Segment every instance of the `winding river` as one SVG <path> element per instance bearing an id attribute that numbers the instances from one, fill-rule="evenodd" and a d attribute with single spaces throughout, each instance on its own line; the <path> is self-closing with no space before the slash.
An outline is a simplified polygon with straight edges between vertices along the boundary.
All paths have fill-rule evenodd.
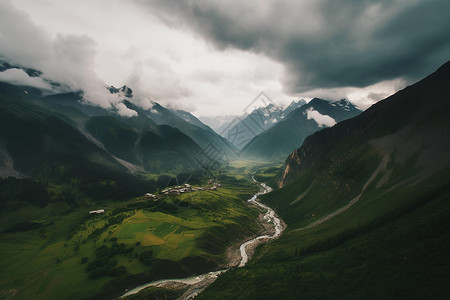
<path id="1" fill-rule="evenodd" d="M 266 211 L 263 218 L 266 221 L 273 224 L 275 231 L 273 235 L 261 235 L 243 243 L 239 248 L 241 257 L 238 267 L 242 267 L 248 262 L 249 258 L 247 250 L 247 247 L 251 245 L 255 245 L 265 241 L 279 237 L 284 229 L 281 221 L 275 214 L 274 210 L 267 206 L 257 201 L 258 196 L 271 192 L 272 188 L 263 183 L 260 183 L 260 191 L 253 196 L 248 202 L 261 208 Z M 154 281 L 138 286 L 128 291 L 119 298 L 122 298 L 134 294 L 135 294 L 148 287 L 154 286 L 158 286 L 171 283 L 180 283 L 190 285 L 200 284 L 203 281 L 209 280 L 209 283 L 201 289 L 195 289 L 183 298 L 186 299 L 191 299 L 193 298 L 211 283 L 220 275 L 228 271 L 230 269 L 224 269 L 222 270 L 206 273 L 201 275 L 178 279 L 166 279 Z M 253 176 L 252 177 L 253 181 L 257 182 Z"/>

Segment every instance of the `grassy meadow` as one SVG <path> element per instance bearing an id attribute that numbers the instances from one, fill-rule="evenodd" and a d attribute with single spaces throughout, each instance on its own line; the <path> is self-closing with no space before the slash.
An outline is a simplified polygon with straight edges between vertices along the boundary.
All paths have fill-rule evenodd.
<path id="1" fill-rule="evenodd" d="M 124 202 L 104 201 L 92 207 L 75 207 L 65 203 L 51 203 L 44 207 L 26 206 L 21 210 L 1 212 L 0 221 L 0 299 L 59 299 L 68 297 L 72 299 L 105 298 L 119 295 L 125 288 L 161 278 L 186 276 L 214 269 L 226 262 L 225 249 L 247 236 L 256 234 L 258 227 L 256 221 L 258 212 L 247 205 L 246 200 L 259 189 L 250 179 L 248 166 L 230 166 L 227 171 L 217 175 L 217 181 L 223 185 L 216 190 L 195 191 L 178 195 L 167 195 L 156 201 L 141 196 Z M 104 214 L 90 215 L 89 210 L 106 209 Z M 207 177 L 199 184 L 194 186 L 208 187 Z"/>

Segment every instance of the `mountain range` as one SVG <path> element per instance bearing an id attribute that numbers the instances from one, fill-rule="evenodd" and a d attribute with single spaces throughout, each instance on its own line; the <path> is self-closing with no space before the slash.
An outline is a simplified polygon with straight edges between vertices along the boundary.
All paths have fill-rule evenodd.
<path id="1" fill-rule="evenodd" d="M 210 144 L 213 144 L 231 158 L 234 157 L 235 149 L 233 145 L 229 143 L 226 139 L 217 134 L 217 133 L 194 116 L 188 112 L 181 110 L 166 108 L 159 104 L 154 102 L 151 108 L 144 110 L 133 105 L 133 109 L 138 111 L 159 125 L 168 125 L 178 129 L 185 134 L 193 139 L 200 147 L 205 148 Z M 126 106 L 131 107 L 129 102 Z"/>
<path id="2" fill-rule="evenodd" d="M 167 108 L 155 102 L 151 102 L 151 106 L 144 109 L 135 103 L 132 89 L 126 85 L 119 88 L 112 86 L 107 88 L 111 94 L 117 95 L 122 99 L 121 104 L 137 115 L 129 117 L 120 116 L 115 109 L 107 109 L 84 102 L 82 91 L 59 93 L 48 95 L 48 91 L 43 91 L 37 88 L 16 86 L 2 82 L 3 97 L 8 98 L 2 105 L 10 104 L 9 113 L 19 113 L 22 108 L 11 109 L 11 106 L 29 106 L 28 110 L 35 110 L 34 115 L 51 116 L 59 121 L 85 138 L 85 143 L 91 143 L 90 147 L 101 153 L 102 162 L 108 161 L 108 167 L 115 166 L 119 170 L 133 173 L 142 171 L 155 173 L 168 172 L 174 173 L 187 171 L 197 167 L 195 158 L 203 149 L 212 148 L 217 150 L 224 163 L 239 156 L 268 159 L 280 158 L 288 153 L 302 141 L 306 135 L 320 129 L 325 125 L 316 123 L 310 116 L 312 111 L 305 112 L 306 108 L 316 107 L 314 112 L 326 114 L 339 121 L 359 112 L 349 103 L 344 101 L 332 103 L 315 99 L 308 104 L 303 100 L 294 101 L 286 108 L 271 103 L 264 107 L 257 108 L 247 115 L 228 124 L 222 135 L 227 135 L 228 140 L 221 136 L 190 113 L 182 110 Z M 20 166 L 19 160 L 10 144 L 10 138 L 5 134 L 2 143 L 2 154 L 4 161 L 1 172 L 6 175 L 21 174 L 25 176 L 34 174 L 28 166 Z M 31 69 L 25 69 L 2 62 L 2 70 L 23 69 L 30 76 L 40 76 L 41 72 Z M 49 162 L 53 154 L 44 159 Z M 52 81 L 52 86 L 59 86 Z"/>
<path id="3" fill-rule="evenodd" d="M 134 197 L 142 196 L 134 205 L 157 205 L 142 195 L 165 188 L 174 176 L 177 182 L 183 175 L 200 173 L 203 169 L 195 158 L 211 145 L 226 158 L 248 158 L 271 163 L 266 173 L 278 172 L 273 177 L 261 176 L 275 191 L 259 197 L 261 201 L 274 209 L 287 226 L 280 238 L 257 249 L 251 261 L 242 268 L 233 268 L 223 274 L 207 289 L 196 297 L 200 299 L 260 298 L 309 299 L 337 298 L 360 299 L 370 298 L 385 299 L 446 299 L 450 291 L 448 281 L 450 277 L 450 144 L 450 61 L 431 75 L 383 100 L 362 112 L 346 100 L 332 102 L 317 98 L 308 102 L 298 101 L 285 108 L 270 104 L 255 110 L 229 124 L 225 132 L 226 139 L 188 112 L 165 107 L 153 101 L 147 109 L 136 104 L 131 87 L 108 87 L 108 91 L 121 97 L 121 104 L 136 114 L 130 117 L 122 116 L 115 111 L 84 103 L 82 91 L 49 95 L 37 88 L 0 83 L 0 208 L 6 217 L 10 211 L 22 215 L 24 220 L 33 215 L 34 206 L 48 211 L 49 217 L 66 215 L 73 219 L 67 229 L 49 220 L 45 223 L 21 222 L 12 227 L 19 240 L 22 228 L 62 227 L 69 234 L 91 217 L 84 210 L 100 203 L 111 205 L 108 223 L 119 224 L 136 211 L 131 205 L 124 211 L 115 206 Z M 210 213 L 212 196 L 226 216 L 228 193 L 236 193 L 234 200 L 243 212 L 258 215 L 243 204 L 253 190 L 242 174 L 250 169 L 229 167 L 233 175 L 221 177 L 242 190 L 221 192 L 216 185 L 201 195 L 205 196 L 202 206 L 193 205 L 186 219 L 194 220 L 201 211 L 205 217 L 217 218 L 216 213 Z M 177 208 L 182 216 L 187 210 L 186 203 L 179 201 L 176 207 L 160 201 L 169 218 L 185 226 L 188 222 L 170 214 Z M 236 235 L 224 227 L 200 240 L 207 245 L 223 242 L 223 235 Z M 51 236 L 71 260 L 74 255 L 64 243 L 68 238 Z M 250 218 L 226 220 L 226 224 L 254 224 Z M 109 227 L 106 221 L 102 225 L 88 234 L 92 237 Z M 172 235 L 174 226 L 164 222 L 160 230 Z M 31 69 L 23 69 L 30 76 L 39 76 L 41 72 Z M 17 67 L 2 62 L 0 71 Z M 144 214 L 132 226 L 140 229 Z M 281 169 L 272 166 L 285 159 Z M 197 226 L 193 220 L 188 236 Z M 39 238 L 47 243 L 46 235 Z M 203 229 L 211 229 L 206 222 Z M 56 269 L 60 261 L 55 258 Z"/>
<path id="4" fill-rule="evenodd" d="M 187 170 L 193 167 L 192 157 L 201 150 L 200 146 L 187 136 L 174 127 L 163 125 L 159 125 L 144 115 L 144 111 L 139 111 L 138 116 L 131 118 L 125 118 L 99 107 L 82 104 L 80 95 L 75 93 L 47 96 L 43 96 L 36 90 L 25 89 L 2 83 L 1 103 L 3 116 L 2 121 L 2 142 L 4 153 L 9 156 L 14 163 L 15 171 L 30 175 L 34 175 L 42 164 L 54 162 L 54 158 L 68 154 L 67 161 L 71 161 L 70 154 L 94 162 L 98 157 L 98 163 L 121 170 L 137 171 L 142 170 L 156 172 L 166 171 Z M 96 154 L 88 154 L 76 148 L 82 145 Z M 60 133 L 51 135 L 47 129 L 51 127 L 51 123 L 59 124 L 51 129 Z M 73 148 L 60 146 L 66 144 L 74 144 Z M 167 158 L 167 163 L 161 164 L 161 158 Z M 28 163 L 27 158 L 35 156 L 34 160 Z M 46 129 L 39 132 L 41 126 Z M 63 153 L 58 153 L 61 149 L 65 149 Z"/>
<path id="5" fill-rule="evenodd" d="M 25 180 L 37 180 L 33 184 L 43 191 L 42 204 L 60 199 L 70 202 L 93 200 L 97 201 L 107 198 L 122 199 L 138 195 L 167 185 L 170 177 L 157 182 L 158 176 L 174 175 L 188 172 L 191 175 L 203 170 L 206 166 L 200 166 L 197 159 L 208 145 L 212 145 L 226 158 L 226 150 L 231 156 L 234 152 L 232 145 L 189 113 L 178 110 L 168 109 L 154 102 L 150 109 L 144 109 L 134 104 L 133 91 L 127 85 L 120 88 L 110 87 L 106 88 L 112 93 L 120 96 L 123 105 L 135 111 L 136 115 L 132 117 L 121 116 L 115 109 L 107 109 L 84 102 L 82 91 L 59 93 L 48 95 L 48 90 L 0 82 L 0 175 L 4 177 L 11 176 Z M 24 70 L 30 76 L 40 76 L 41 72 L 31 69 L 25 69 L 2 62 L 1 70 L 17 69 Z M 49 184 L 57 186 L 58 192 L 50 196 L 47 191 L 56 189 L 46 186 Z M 2 203 L 1 206 L 20 205 L 16 203 Z M 151 177 L 145 176 L 149 173 L 155 175 Z M 51 86 L 59 86 L 53 81 Z"/>
<path id="6" fill-rule="evenodd" d="M 306 137 L 317 131 L 358 115 L 361 111 L 352 104 L 346 100 L 335 101 L 335 102 L 314 98 L 309 103 L 301 105 L 297 107 L 291 105 L 284 111 L 281 120 L 272 127 L 264 131 L 250 140 L 241 151 L 242 155 L 248 158 L 268 160 L 282 160 L 290 153 L 301 145 Z"/>
<path id="7" fill-rule="evenodd" d="M 251 139 L 269 129 L 281 120 L 282 120 L 292 111 L 296 108 L 303 106 L 307 101 L 303 100 L 293 101 L 286 109 L 281 106 L 270 103 L 264 106 L 258 107 L 254 109 L 249 113 L 235 118 L 227 124 L 222 125 L 219 132 L 223 136 L 227 138 L 230 143 L 236 147 L 240 152 L 251 140 Z"/>
<path id="8" fill-rule="evenodd" d="M 148 171 L 157 173 L 171 171 L 183 171 L 192 169 L 193 157 L 203 149 L 211 145 L 218 149 L 223 155 L 232 157 L 236 150 L 228 141 L 220 136 L 190 113 L 180 110 L 166 108 L 157 103 L 153 102 L 151 107 L 146 109 L 134 104 L 133 93 L 132 89 L 126 86 L 118 88 L 112 86 L 107 88 L 111 94 L 115 94 L 122 98 L 121 103 L 138 115 L 129 118 L 123 117 L 113 109 L 106 109 L 99 106 L 91 105 L 83 100 L 83 91 L 75 92 L 58 93 L 46 96 L 49 91 L 42 91 L 38 88 L 14 86 L 6 83 L 2 83 L 2 98 L 9 98 L 1 105 L 18 105 L 27 106 L 30 102 L 32 109 L 39 110 L 37 114 L 50 115 L 65 122 L 97 147 L 108 154 L 117 162 L 130 171 Z M 12 69 L 23 70 L 32 77 L 40 76 L 41 72 L 12 65 L 2 60 L 1 64 L 1 71 Z M 10 155 L 8 149 L 3 149 L 6 156 Z M 21 108 L 16 108 L 14 112 L 19 113 Z M 169 159 L 162 163 L 162 157 Z M 5 139 L 2 144 L 8 143 Z M 58 83 L 50 83 L 56 86 Z"/>

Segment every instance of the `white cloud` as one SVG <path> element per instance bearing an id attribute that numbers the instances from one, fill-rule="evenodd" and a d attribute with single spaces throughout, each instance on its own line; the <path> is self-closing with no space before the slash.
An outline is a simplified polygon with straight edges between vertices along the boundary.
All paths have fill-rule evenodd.
<path id="1" fill-rule="evenodd" d="M 97 53 L 97 43 L 93 38 L 83 34 L 64 34 L 58 33 L 53 36 L 31 21 L 30 16 L 18 10 L 7 1 L 0 3 L 0 55 L 9 62 L 16 65 L 34 68 L 42 72 L 41 77 L 29 77 L 23 70 L 11 69 L 2 72 L 0 76 L 1 80 L 17 84 L 31 86 L 48 90 L 52 90 L 51 85 L 46 82 L 44 78 L 62 85 L 57 92 L 64 88 L 68 91 L 83 91 L 83 97 L 86 102 L 108 109 L 116 109 L 118 113 L 124 116 L 135 116 L 136 112 L 128 109 L 121 101 L 121 97 L 110 93 L 106 88 L 107 84 L 97 75 L 95 61 Z"/>
<path id="2" fill-rule="evenodd" d="M 366 47 L 374 36 L 376 29 L 384 28 L 384 20 L 402 32 L 402 26 L 395 27 L 396 7 L 369 4 L 340 6 L 344 14 L 334 14 L 335 7 L 340 5 L 330 1 L 304 1 L 300 4 L 289 1 L 251 1 L 223 3 L 219 1 L 204 2 L 190 1 L 140 1 L 100 0 L 88 1 L 51 0 L 3 0 L 0 4 L 0 55 L 21 65 L 41 70 L 47 78 L 66 84 L 73 90 L 83 89 L 88 102 L 105 107 L 113 107 L 119 102 L 105 91 L 104 86 L 121 86 L 125 84 L 133 89 L 135 103 L 145 108 L 151 107 L 148 98 L 170 106 L 188 110 L 197 115 L 239 114 L 261 91 L 265 91 L 276 103 L 289 104 L 292 99 L 319 97 L 332 100 L 347 98 L 363 110 L 385 95 L 398 91 L 395 80 L 364 87 L 364 82 L 377 82 L 383 78 L 396 78 L 389 73 L 391 64 L 407 71 L 412 60 L 403 60 L 392 54 L 404 53 L 386 48 L 382 53 L 384 64 L 378 64 L 379 47 Z M 296 88 L 300 83 L 308 85 L 309 80 L 316 82 L 308 91 Z M 362 51 L 361 62 L 350 54 L 357 50 Z M 202 18 L 185 16 L 191 12 L 200 13 Z M 203 9 L 184 10 L 179 8 L 197 6 Z M 351 64 L 340 58 L 344 53 L 344 58 L 350 57 Z M 280 16 L 289 16 L 293 14 L 293 18 L 285 18 L 280 23 Z M 389 36 L 390 31 L 383 32 L 379 37 Z M 415 20 L 404 15 L 400 20 Z M 432 42 L 420 43 L 435 48 Z M 331 84 L 324 85 L 319 84 L 322 79 Z M 355 82 L 355 77 L 369 80 Z M 437 57 L 429 66 L 436 66 Z M 164 9 L 158 9 L 158 5 L 164 5 Z M 337 79 L 345 79 L 340 85 Z M 443 54 L 447 48 L 442 46 Z"/>
<path id="3" fill-rule="evenodd" d="M 13 68 L 14 69 L 10 69 L 0 72 L 0 81 L 10 83 L 16 85 L 27 86 L 45 90 L 50 91 L 52 90 L 52 86 L 46 81 L 39 77 L 30 77 L 25 71 L 21 69 L 17 69 Z"/>
<path id="4" fill-rule="evenodd" d="M 115 106 L 116 109 L 118 114 L 125 117 L 133 117 L 138 115 L 138 113 L 137 112 L 133 110 L 128 108 L 124 103 L 117 103 Z"/>
<path id="5" fill-rule="evenodd" d="M 333 118 L 328 115 L 323 115 L 319 112 L 313 109 L 315 108 L 311 107 L 306 111 L 307 115 L 307 119 L 309 120 L 312 119 L 317 123 L 319 127 L 325 127 L 323 126 L 330 127 L 331 127 L 338 123 Z"/>
<path id="6" fill-rule="evenodd" d="M 37 27 L 26 13 L 18 10 L 12 5 L 10 1 L 0 1 L 0 57 L 5 57 L 21 63 L 21 65 L 28 67 L 35 65 L 36 61 L 40 61 L 45 60 L 48 56 L 51 42 L 48 36 L 42 28 Z"/>
<path id="7" fill-rule="evenodd" d="M 101 92 L 93 90 L 97 80 L 108 85 L 121 86 L 125 84 L 133 89 L 136 104 L 148 108 L 148 98 L 173 107 L 189 110 L 197 115 L 238 114 L 263 90 L 273 96 L 275 101 L 286 99 L 280 81 L 283 71 L 280 64 L 262 55 L 240 50 L 218 50 L 188 30 L 171 28 L 133 3 L 114 0 L 81 1 L 47 0 L 44 4 L 31 0 L 14 0 L 14 5 L 29 14 L 20 13 L 23 19 L 43 37 L 37 45 L 45 45 L 45 59 L 32 60 L 42 62 L 39 66 L 32 64 L 37 69 L 41 69 L 48 77 L 65 79 L 73 88 L 85 88 L 85 96 L 96 95 L 88 100 L 106 108 L 109 98 Z M 79 51 L 89 58 L 78 66 L 70 61 L 77 61 Z M 61 53 L 68 52 L 67 57 L 60 57 L 56 62 L 53 55 L 59 49 Z M 60 74 L 57 69 L 58 65 L 66 70 L 68 74 Z M 35 46 L 28 45 L 29 50 Z M 54 66 L 50 71 L 49 64 Z"/>

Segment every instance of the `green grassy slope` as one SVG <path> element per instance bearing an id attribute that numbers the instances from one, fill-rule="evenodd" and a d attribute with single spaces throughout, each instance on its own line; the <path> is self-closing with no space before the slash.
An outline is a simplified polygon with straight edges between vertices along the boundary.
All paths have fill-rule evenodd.
<path id="1" fill-rule="evenodd" d="M 123 293 L 125 289 L 156 279 L 187 276 L 212 270 L 227 261 L 225 248 L 248 235 L 253 235 L 258 229 L 256 222 L 258 212 L 247 206 L 245 200 L 257 190 L 257 186 L 248 178 L 229 173 L 218 177 L 223 186 L 216 191 L 201 191 L 165 197 L 157 202 L 140 197 L 124 202 L 112 202 L 80 208 L 71 208 L 63 203 L 53 203 L 41 208 L 26 205 L 19 211 L 0 211 L 0 298 L 29 299 L 59 299 L 63 298 L 80 299 L 110 299 Z M 88 210 L 104 208 L 106 212 L 100 215 L 89 215 Z M 201 181 L 203 187 L 208 183 Z"/>
<path id="2" fill-rule="evenodd" d="M 283 235 L 277 240 L 259 249 L 255 258 L 245 267 L 231 271 L 220 277 L 213 285 L 200 295 L 198 299 L 271 299 L 278 297 L 289 299 L 422 299 L 426 298 L 447 299 L 449 294 L 450 240 L 450 151 L 450 106 L 448 102 L 450 91 L 447 83 L 450 76 L 450 64 L 448 63 L 431 76 L 391 97 L 359 116 L 313 135 L 287 161 L 278 179 L 283 187 L 270 194 L 262 196 L 263 201 L 274 207 L 288 225 Z"/>
<path id="3" fill-rule="evenodd" d="M 136 130 L 129 126 L 112 117 L 106 116 L 97 116 L 89 119 L 85 124 L 86 129 L 98 140 L 101 142 L 110 153 L 118 157 L 133 163 L 138 163 L 135 153 L 134 148 L 138 138 L 139 134 Z"/>
<path id="4" fill-rule="evenodd" d="M 195 162 L 193 158 L 202 150 L 194 141 L 177 129 L 166 125 L 156 125 L 144 116 L 139 116 L 136 118 L 128 118 L 131 120 L 120 120 L 112 116 L 97 116 L 89 119 L 85 124 L 87 131 L 101 143 L 109 153 L 119 158 L 131 163 L 145 171 L 154 173 L 165 172 L 169 172 L 174 173 L 186 171 L 192 171 L 196 166 Z"/>
<path id="5" fill-rule="evenodd" d="M 35 97 L 26 94 L 22 97 L 18 94 L 19 88 L 2 83 L 0 97 L 0 147 L 3 155 L 11 161 L 10 167 L 23 176 L 27 176 L 45 188 L 50 193 L 46 201 L 61 201 L 77 202 L 76 199 L 81 200 L 96 198 L 100 200 L 108 198 L 119 199 L 119 198 L 136 196 L 148 189 L 154 189 L 155 183 L 137 178 L 128 173 L 126 169 L 107 153 L 89 140 L 74 125 L 62 118 L 60 114 L 34 104 Z M 20 182 L 11 182 L 10 189 L 21 189 Z M 4 201 L 15 202 L 2 193 L 2 200 L 0 206 L 4 207 Z M 6 191 L 6 181 L 2 181 L 2 192 Z"/>
<path id="6" fill-rule="evenodd" d="M 291 228 L 277 241 L 260 249 L 257 257 L 246 267 L 228 272 L 218 279 L 212 286 L 199 296 L 199 299 L 272 299 L 278 297 L 285 299 L 420 299 L 428 298 L 446 299 L 450 290 L 448 285 L 450 260 L 448 254 L 450 249 L 449 216 L 450 191 L 445 187 L 428 190 L 423 185 L 414 189 L 409 189 L 382 199 L 374 199 L 368 195 L 346 212 L 317 227 L 301 231 Z M 396 208 L 386 210 L 395 200 Z M 435 177 L 424 185 L 434 184 Z M 438 176 L 449 176 L 449 171 Z"/>

